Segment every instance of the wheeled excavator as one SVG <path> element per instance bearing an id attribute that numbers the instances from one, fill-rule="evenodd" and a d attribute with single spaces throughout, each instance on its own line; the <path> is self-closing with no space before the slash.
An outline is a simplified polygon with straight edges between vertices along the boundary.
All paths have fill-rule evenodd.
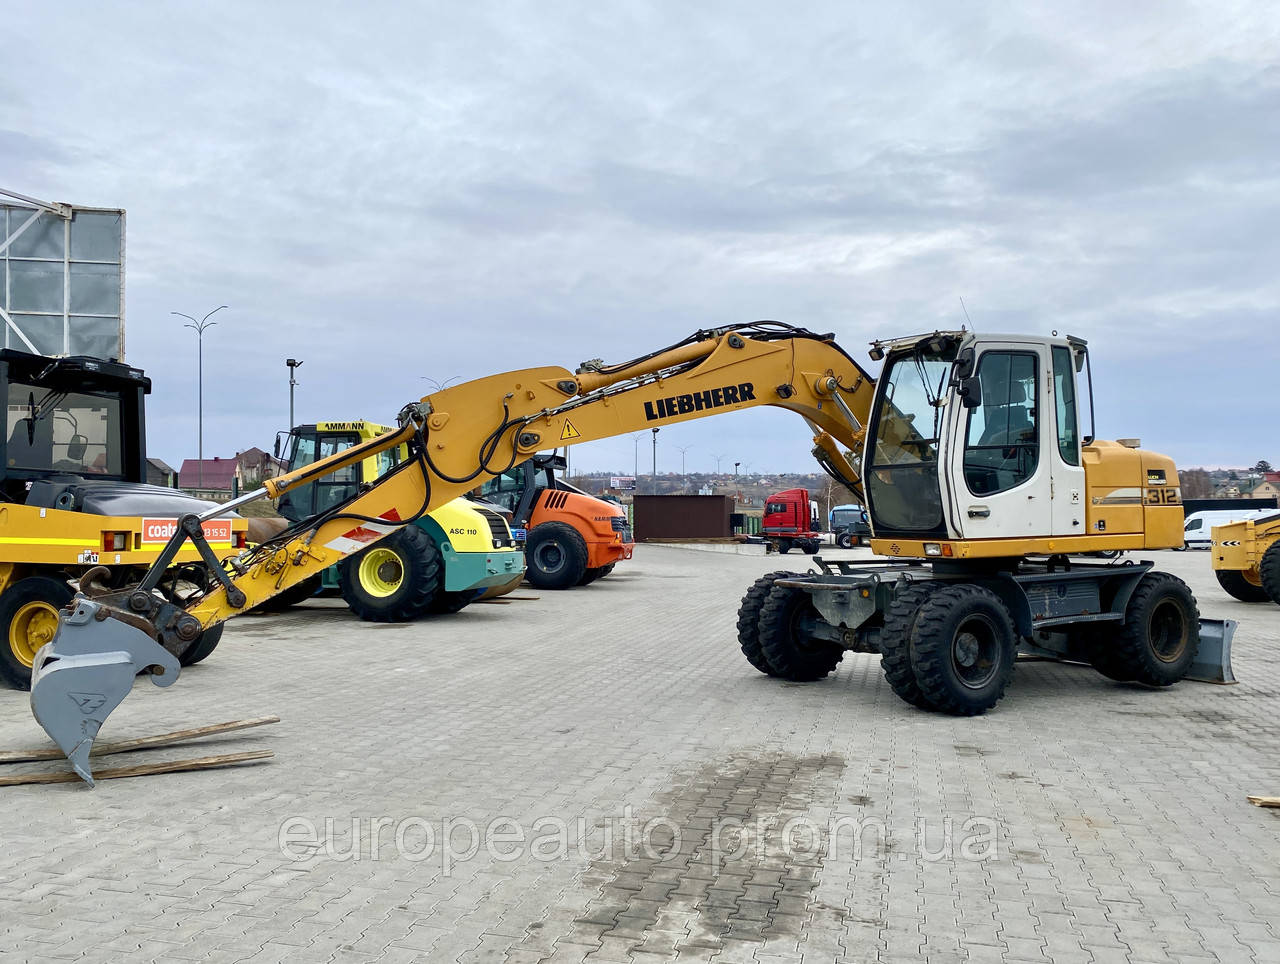
<path id="1" fill-rule="evenodd" d="M 409 458 L 361 492 L 269 540 L 224 559 L 207 590 L 178 601 L 156 591 L 161 573 L 188 539 L 200 543 L 202 515 L 186 516 L 145 579 L 122 589 L 86 572 L 73 601 L 61 613 L 57 636 L 37 655 L 31 701 L 37 719 L 88 783 L 91 742 L 142 670 L 163 687 L 179 678 L 178 652 L 201 633 L 268 599 L 540 451 L 766 404 L 793 411 L 809 423 L 817 460 L 867 507 L 878 565 L 824 564 L 817 573 L 772 573 L 749 587 L 738 614 L 739 644 L 753 667 L 786 680 L 813 680 L 829 674 L 846 651 L 877 652 L 893 690 L 916 706 L 953 714 L 983 713 L 1003 696 L 1019 650 L 1089 661 L 1109 676 L 1163 686 L 1185 677 L 1204 648 L 1195 599 L 1183 582 L 1146 562 L 1109 565 L 1073 561 L 1073 553 L 1175 547 L 1182 542 L 1182 509 L 1177 471 L 1168 457 L 1092 437 L 1082 431 L 1077 375 L 1088 363 L 1082 339 L 942 331 L 872 343 L 871 357 L 884 365 L 875 379 L 829 336 L 773 321 L 701 330 L 671 346 L 616 365 L 592 360 L 577 368 L 543 367 L 492 375 L 443 389 L 403 408 L 393 431 L 275 479 L 216 510 L 224 512 L 252 499 L 277 496 L 395 446 L 408 445 Z"/>

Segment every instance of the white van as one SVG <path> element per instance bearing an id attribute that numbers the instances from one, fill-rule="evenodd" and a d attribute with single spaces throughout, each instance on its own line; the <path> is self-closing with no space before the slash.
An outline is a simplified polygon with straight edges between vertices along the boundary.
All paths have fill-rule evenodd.
<path id="1" fill-rule="evenodd" d="M 1227 509 L 1225 510 L 1211 510 L 1195 512 L 1186 518 L 1184 525 L 1184 547 L 1190 549 L 1211 549 L 1213 527 L 1250 519 L 1261 514 L 1274 513 L 1276 509 Z"/>

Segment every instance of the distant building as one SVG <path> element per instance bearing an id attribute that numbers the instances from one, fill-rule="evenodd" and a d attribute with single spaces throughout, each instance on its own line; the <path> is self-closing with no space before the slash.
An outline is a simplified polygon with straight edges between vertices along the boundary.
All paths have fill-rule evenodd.
<path id="1" fill-rule="evenodd" d="M 178 474 L 179 487 L 192 495 L 218 502 L 227 501 L 235 495 L 259 487 L 264 480 L 280 474 L 283 464 L 271 455 L 256 447 L 252 447 L 229 459 L 218 457 L 203 460 L 185 459 Z"/>
<path id="2" fill-rule="evenodd" d="M 162 460 L 155 458 L 147 458 L 146 481 L 150 484 L 170 488 L 174 487 L 177 479 L 177 474 L 174 469 Z"/>
<path id="3" fill-rule="evenodd" d="M 1280 480 L 1273 481 L 1269 477 L 1278 473 L 1267 473 L 1268 478 L 1259 482 L 1252 488 L 1242 493 L 1242 495 L 1248 498 L 1274 498 L 1280 495 Z"/>
<path id="4" fill-rule="evenodd" d="M 236 477 L 237 459 L 225 459 L 216 457 L 203 460 L 185 459 L 179 471 L 178 478 L 179 488 L 194 496 L 217 502 L 227 501 L 231 498 Z"/>

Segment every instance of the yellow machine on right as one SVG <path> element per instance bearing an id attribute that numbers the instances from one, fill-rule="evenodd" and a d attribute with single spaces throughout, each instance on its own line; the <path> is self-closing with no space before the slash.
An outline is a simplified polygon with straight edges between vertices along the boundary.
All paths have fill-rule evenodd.
<path id="1" fill-rule="evenodd" d="M 1236 599 L 1247 602 L 1273 602 L 1280 606 L 1280 511 L 1225 525 L 1212 527 L 1212 565 L 1219 583 L 1225 591 Z"/>
<path id="2" fill-rule="evenodd" d="M 621 363 L 587 360 L 574 371 L 552 366 L 500 373 L 448 387 L 402 408 L 397 429 L 285 475 L 209 513 L 212 517 L 251 500 L 278 496 L 402 444 L 408 453 L 398 466 L 340 503 L 225 561 L 206 589 L 172 601 L 153 589 L 170 557 L 189 539 L 200 543 L 202 515 L 185 517 L 152 570 L 136 585 L 120 586 L 87 572 L 72 606 L 60 612 L 58 634 L 37 656 L 31 698 L 34 715 L 86 780 L 91 780 L 90 749 L 104 720 L 132 688 L 135 673 L 150 669 L 158 686 L 175 683 L 181 668 L 175 654 L 194 637 L 301 582 L 541 451 L 764 405 L 790 410 L 810 426 L 816 460 L 866 506 L 878 562 L 818 561 L 821 571 L 770 573 L 750 586 L 737 613 L 737 643 L 757 671 L 792 682 L 827 677 L 848 652 L 878 653 L 888 683 L 901 698 L 922 708 L 955 715 L 982 714 L 1002 699 L 1020 653 L 1089 662 L 1108 677 L 1164 687 L 1188 676 L 1229 678 L 1230 624 L 1201 619 L 1188 586 L 1148 561 L 1105 563 L 1078 554 L 1172 548 L 1184 542 L 1179 478 L 1172 460 L 1129 444 L 1096 440 L 1083 424 L 1079 372 L 1087 371 L 1088 349 L 1081 339 L 941 331 L 872 343 L 871 358 L 884 364 L 873 377 L 828 335 L 769 321 L 700 330 L 680 342 Z"/>

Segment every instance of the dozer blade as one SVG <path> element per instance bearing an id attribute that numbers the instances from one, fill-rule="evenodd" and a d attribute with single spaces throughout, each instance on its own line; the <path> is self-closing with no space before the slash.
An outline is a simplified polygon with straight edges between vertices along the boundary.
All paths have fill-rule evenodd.
<path id="1" fill-rule="evenodd" d="M 1231 684 L 1236 683 L 1231 664 L 1231 645 L 1237 621 L 1229 619 L 1224 620 L 1200 618 L 1199 644 L 1195 660 L 1186 675 L 1186 679 L 1206 682 Z"/>
<path id="2" fill-rule="evenodd" d="M 67 757 L 76 773 L 92 787 L 94 783 L 90 762 L 91 747 L 107 718 L 130 692 L 136 675 L 148 666 L 157 666 L 161 670 L 150 677 L 157 686 L 168 686 L 177 680 L 180 670 L 178 659 L 139 629 L 107 615 L 105 608 L 84 596 L 76 596 L 73 610 L 59 612 L 59 627 L 54 639 L 39 650 L 34 661 L 30 699 L 34 717 Z"/>

